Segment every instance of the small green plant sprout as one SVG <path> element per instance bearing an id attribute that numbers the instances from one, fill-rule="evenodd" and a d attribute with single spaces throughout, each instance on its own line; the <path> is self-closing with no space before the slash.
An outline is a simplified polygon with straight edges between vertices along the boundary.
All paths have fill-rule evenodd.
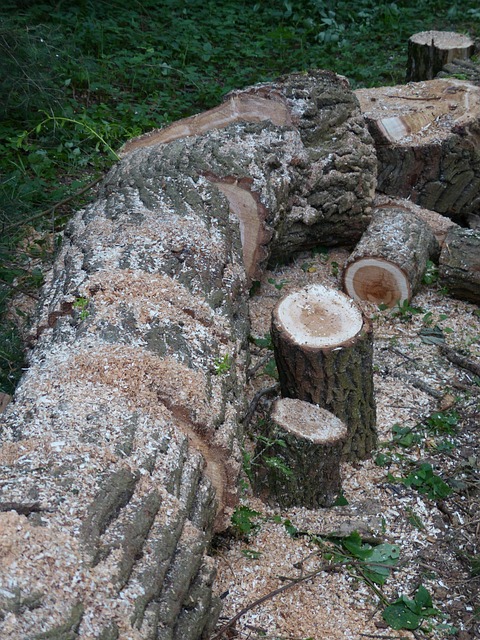
<path id="1" fill-rule="evenodd" d="M 79 320 L 84 321 L 89 315 L 88 307 L 89 301 L 86 297 L 77 297 L 73 304 L 73 308 L 79 312 Z"/>
<path id="2" fill-rule="evenodd" d="M 403 321 L 407 321 L 411 319 L 413 315 L 417 315 L 426 311 L 419 307 L 412 306 L 408 300 L 404 300 L 403 302 L 398 301 L 393 314 L 393 317 L 398 317 Z"/>
<path id="3" fill-rule="evenodd" d="M 278 381 L 279 377 L 278 376 L 278 371 L 276 365 L 275 359 L 271 358 L 267 363 L 263 369 L 264 374 L 273 378 L 274 379 Z"/>
<path id="4" fill-rule="evenodd" d="M 265 348 L 271 350 L 273 349 L 273 344 L 271 334 L 268 332 L 264 334 L 264 337 L 257 337 L 251 336 L 250 339 L 256 346 L 262 349 Z"/>
<path id="5" fill-rule="evenodd" d="M 425 271 L 422 280 L 424 284 L 429 285 L 435 283 L 438 279 L 438 268 L 432 261 L 428 260 L 427 262 Z"/>
<path id="6" fill-rule="evenodd" d="M 440 615 L 440 611 L 434 608 L 431 596 L 425 587 L 422 584 L 417 590 L 413 599 L 403 595 L 390 605 L 386 607 L 383 612 L 382 616 L 386 623 L 393 629 L 398 630 L 402 629 L 411 630 L 419 629 L 425 620 L 432 617 Z"/>
<path id="7" fill-rule="evenodd" d="M 398 481 L 408 487 L 413 487 L 420 493 L 426 495 L 433 500 L 442 500 L 449 496 L 452 492 L 452 488 L 438 475 L 434 473 L 431 463 L 422 463 L 404 478 L 395 478 L 389 474 L 389 480 Z"/>
<path id="8" fill-rule="evenodd" d="M 332 261 L 330 265 L 331 267 L 331 272 L 334 277 L 337 277 L 339 273 L 339 265 L 336 261 Z"/>
<path id="9" fill-rule="evenodd" d="M 260 558 L 263 555 L 261 551 L 256 550 L 248 548 L 246 549 L 242 549 L 241 552 L 243 556 L 251 560 L 255 560 Z"/>
<path id="10" fill-rule="evenodd" d="M 269 438 L 262 435 L 257 435 L 257 441 L 264 446 L 250 461 L 250 465 L 258 464 L 258 460 L 261 459 L 263 464 L 270 468 L 278 471 L 287 478 L 291 478 L 294 472 L 277 456 L 270 456 L 265 454 L 274 447 L 286 448 L 286 444 L 284 440 L 280 438 Z"/>
<path id="11" fill-rule="evenodd" d="M 434 412 L 424 421 L 427 429 L 430 434 L 435 435 L 443 434 L 452 435 L 456 433 L 458 424 L 460 417 L 456 411 L 452 410 L 453 411 L 441 412 Z"/>
<path id="12" fill-rule="evenodd" d="M 225 354 L 223 357 L 219 357 L 215 358 L 214 363 L 214 371 L 215 375 L 223 375 L 229 372 L 231 368 L 233 361 L 229 354 Z"/>
<path id="13" fill-rule="evenodd" d="M 314 273 L 318 270 L 317 269 L 312 262 L 305 262 L 301 265 L 301 269 L 306 273 Z"/>
<path id="14" fill-rule="evenodd" d="M 288 282 L 287 280 L 283 280 L 283 279 L 278 282 L 273 278 L 268 278 L 268 283 L 273 285 L 278 291 L 281 291 L 283 288 Z"/>
<path id="15" fill-rule="evenodd" d="M 354 561 L 353 565 L 364 579 L 368 582 L 378 585 L 384 585 L 391 571 L 395 568 L 398 563 L 400 553 L 398 546 L 387 543 L 382 543 L 375 546 L 364 542 L 358 532 L 354 531 L 348 536 L 341 539 L 340 544 L 342 551 L 347 557 Z"/>
<path id="16" fill-rule="evenodd" d="M 247 537 L 256 532 L 260 527 L 259 523 L 255 521 L 262 515 L 260 513 L 250 508 L 246 505 L 238 505 L 235 509 L 231 517 L 232 528 L 239 537 Z"/>

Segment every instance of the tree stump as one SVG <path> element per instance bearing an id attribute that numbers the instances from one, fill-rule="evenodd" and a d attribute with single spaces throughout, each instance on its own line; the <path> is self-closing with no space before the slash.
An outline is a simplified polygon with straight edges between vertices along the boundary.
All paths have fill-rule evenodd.
<path id="1" fill-rule="evenodd" d="M 480 206 L 480 155 L 478 151 L 478 141 L 480 137 L 480 87 L 455 79 L 436 79 L 428 81 L 400 86 L 356 90 L 356 94 L 376 147 L 378 162 L 377 190 L 385 194 L 408 199 L 422 207 L 449 217 L 463 226 L 471 215 L 477 214 Z"/>
<path id="2" fill-rule="evenodd" d="M 289 294 L 277 304 L 272 313 L 272 336 L 282 395 L 310 402 L 330 411 L 347 425 L 348 431 L 347 439 L 343 449 L 343 457 L 351 460 L 368 458 L 376 444 L 376 414 L 373 384 L 373 342 L 371 325 L 352 300 L 342 293 L 317 284 Z"/>
<path id="3" fill-rule="evenodd" d="M 356 301 L 363 300 L 392 307 L 410 300 L 419 287 L 429 259 L 433 254 L 438 254 L 438 244 L 429 226 L 420 218 L 402 208 L 382 207 L 374 210 L 371 223 L 347 261 L 343 271 L 343 287 L 346 293 Z"/>
<path id="4" fill-rule="evenodd" d="M 277 503 L 283 508 L 294 506 L 303 506 L 311 509 L 332 506 L 341 491 L 340 460 L 348 429 L 345 424 L 328 411 L 310 403 L 295 399 L 283 398 L 275 401 L 270 418 L 270 422 L 257 443 L 255 454 L 255 487 L 260 496 L 270 503 Z"/>
<path id="5" fill-rule="evenodd" d="M 475 230 L 456 227 L 449 231 L 440 255 L 439 266 L 440 283 L 448 289 L 449 294 L 457 298 L 480 304 L 480 232 Z"/>
<path id="6" fill-rule="evenodd" d="M 432 79 L 449 63 L 456 59 L 469 59 L 474 53 L 474 43 L 472 39 L 465 35 L 453 32 L 433 31 L 425 31 L 410 36 L 408 43 L 408 56 L 406 82 L 415 82 Z"/>

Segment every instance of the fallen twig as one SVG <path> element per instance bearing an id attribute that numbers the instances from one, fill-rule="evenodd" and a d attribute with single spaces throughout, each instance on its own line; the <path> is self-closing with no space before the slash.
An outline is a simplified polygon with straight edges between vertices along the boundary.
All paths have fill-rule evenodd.
<path id="1" fill-rule="evenodd" d="M 475 375 L 480 377 L 480 364 L 467 357 L 460 354 L 452 348 L 445 345 L 439 345 L 439 349 L 442 354 L 452 363 L 460 367 L 469 371 Z"/>
<path id="2" fill-rule="evenodd" d="M 241 419 L 242 424 L 248 424 L 251 420 L 261 398 L 266 395 L 272 394 L 278 391 L 280 386 L 278 382 L 276 384 L 266 388 L 262 389 L 256 393 L 251 402 L 247 411 Z"/>

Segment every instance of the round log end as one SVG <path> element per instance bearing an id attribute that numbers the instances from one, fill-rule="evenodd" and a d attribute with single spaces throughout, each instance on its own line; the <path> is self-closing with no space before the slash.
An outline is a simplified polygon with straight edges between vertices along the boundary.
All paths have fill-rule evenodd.
<path id="1" fill-rule="evenodd" d="M 271 419 L 285 431 L 290 433 L 294 438 L 301 438 L 313 445 L 325 446 L 335 444 L 346 439 L 347 435 L 347 427 L 341 420 L 325 409 L 318 406 L 298 399 L 288 398 L 280 398 L 274 404 Z"/>
<path id="2" fill-rule="evenodd" d="M 346 266 L 343 276 L 344 288 L 347 294 L 356 301 L 366 301 L 378 304 L 385 304 L 391 308 L 411 298 L 412 293 L 409 281 L 405 273 L 396 265 L 382 258 L 367 257 L 359 259 Z"/>
<path id="3" fill-rule="evenodd" d="M 283 332 L 290 336 L 291 341 L 305 348 L 312 348 L 316 349 L 331 348 L 344 344 L 359 334 L 363 327 L 363 320 L 361 312 L 349 297 L 339 291 L 327 288 L 319 284 L 315 284 L 301 290 L 293 292 L 285 297 L 278 303 L 273 312 L 274 323 L 281 327 Z"/>

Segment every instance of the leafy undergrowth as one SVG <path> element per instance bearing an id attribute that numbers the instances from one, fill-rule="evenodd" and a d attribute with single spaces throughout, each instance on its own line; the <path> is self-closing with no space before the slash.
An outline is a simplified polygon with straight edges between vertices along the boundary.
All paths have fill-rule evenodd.
<path id="1" fill-rule="evenodd" d="M 319 0 L 273 0 L 240 4 L 235 0 L 216 2 L 209 0 L 144 0 L 140 2 L 83 0 L 76 3 L 22 0 L 4 0 L 0 9 L 0 229 L 0 391 L 12 393 L 22 367 L 21 340 L 17 330 L 19 314 L 7 319 L 12 297 L 20 290 L 33 297 L 51 261 L 64 223 L 95 192 L 89 188 L 116 160 L 115 152 L 128 138 L 217 104 L 228 91 L 294 71 L 323 67 L 348 76 L 354 87 L 402 83 L 406 60 L 406 40 L 415 32 L 432 28 L 473 32 L 480 25 L 480 11 L 473 0 L 460 3 L 426 0 L 399 3 L 369 0 L 354 3 Z M 32 233 L 38 243 L 33 256 L 30 249 Z"/>

